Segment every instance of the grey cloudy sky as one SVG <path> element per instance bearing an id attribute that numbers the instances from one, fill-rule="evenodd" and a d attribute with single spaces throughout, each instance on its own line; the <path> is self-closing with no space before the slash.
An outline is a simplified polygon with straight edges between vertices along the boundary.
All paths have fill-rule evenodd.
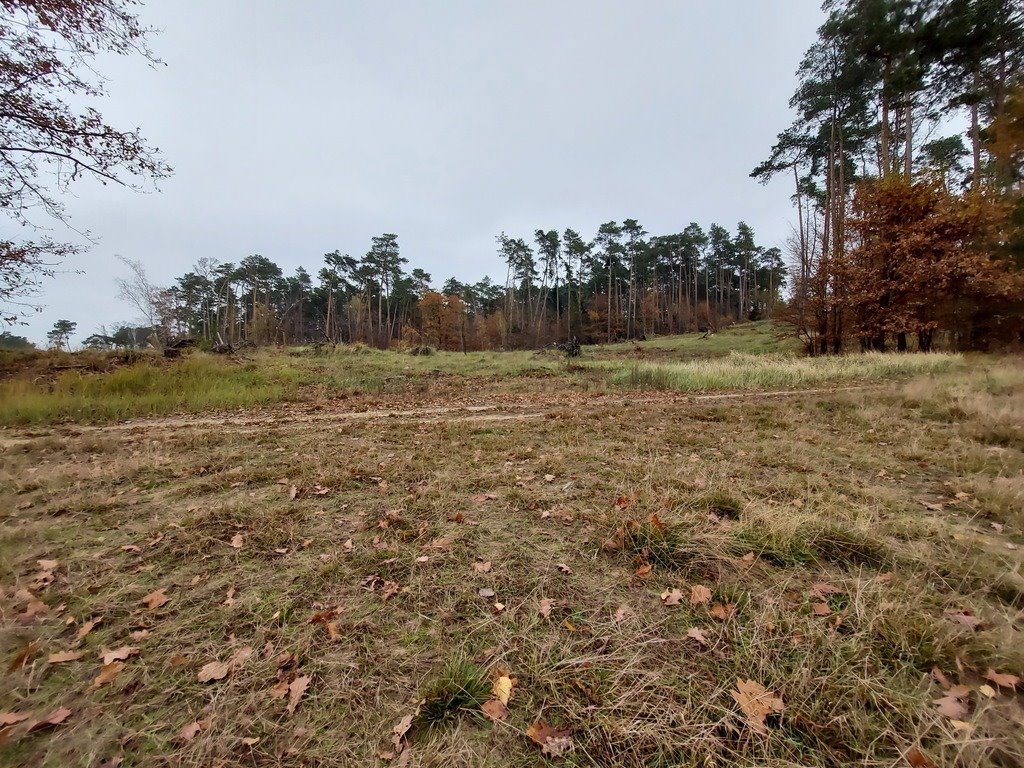
<path id="1" fill-rule="evenodd" d="M 818 0 L 507 0 L 391 0 L 387 2 L 320 0 L 149 0 L 140 17 L 161 31 L 151 45 L 167 64 L 153 71 L 136 59 L 103 63 L 112 90 L 103 112 L 116 125 L 140 127 L 176 170 L 158 193 L 141 195 L 108 187 L 80 186 L 67 204 L 75 224 L 100 238 L 91 251 L 67 265 L 82 271 L 51 280 L 40 299 L 45 307 L 22 333 L 39 342 L 58 317 L 78 321 L 80 339 L 102 324 L 134 319 L 132 310 L 116 299 L 115 277 L 124 272 L 115 255 L 141 260 L 156 281 L 168 284 L 202 256 L 231 261 L 259 252 L 289 271 L 302 264 L 315 274 L 327 250 L 363 255 L 373 234 L 397 232 L 403 255 L 441 282 L 449 276 L 474 281 L 486 274 L 504 280 L 493 239 L 501 231 L 529 237 L 534 229 L 574 227 L 589 238 L 603 221 L 635 217 L 653 234 L 680 231 L 689 221 L 733 227 L 745 219 L 765 244 L 783 244 L 792 216 L 786 179 L 762 188 L 747 175 L 765 156 L 777 132 L 788 125 L 797 64 L 822 19 Z"/>

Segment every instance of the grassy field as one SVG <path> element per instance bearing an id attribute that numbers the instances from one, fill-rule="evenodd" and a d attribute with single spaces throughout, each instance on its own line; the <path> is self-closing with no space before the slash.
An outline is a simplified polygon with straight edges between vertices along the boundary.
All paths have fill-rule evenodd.
<path id="1" fill-rule="evenodd" d="M 79 398 L 79 411 L 36 405 L 37 418 L 17 419 L 4 396 L 4 422 L 32 421 L 0 430 L 0 673 L 0 766 L 541 766 L 1024 765 L 1024 716 L 1017 677 L 1023 675 L 1024 362 L 1016 358 L 874 357 L 822 362 L 782 357 L 777 347 L 706 355 L 692 338 L 599 348 L 574 367 L 549 354 L 411 356 L 362 350 L 260 354 L 242 364 L 200 357 L 141 387 L 131 367 L 39 390 Z M 256 391 L 252 402 L 184 401 L 169 376 L 228 381 L 228 372 Z M 150 410 L 174 415 L 118 424 L 134 394 L 172 400 Z"/>
<path id="2" fill-rule="evenodd" d="M 868 355 L 837 360 L 799 358 L 775 325 L 765 322 L 736 326 L 706 339 L 697 334 L 586 348 L 583 357 L 569 362 L 556 350 L 476 353 L 434 352 L 426 356 L 362 347 L 267 349 L 232 358 L 197 353 L 170 363 L 151 356 L 126 365 L 116 365 L 116 356 L 92 354 L 81 358 L 62 354 L 42 357 L 18 370 L 16 358 L 0 365 L 8 374 L 0 380 L 0 425 L 48 423 L 56 420 L 102 422 L 175 413 L 200 413 L 221 409 L 253 408 L 275 403 L 406 397 L 413 401 L 429 398 L 453 399 L 485 390 L 494 395 L 552 390 L 585 392 L 660 389 L 688 392 L 791 388 L 874 381 L 933 373 L 956 367 L 963 361 L 953 355 Z"/>

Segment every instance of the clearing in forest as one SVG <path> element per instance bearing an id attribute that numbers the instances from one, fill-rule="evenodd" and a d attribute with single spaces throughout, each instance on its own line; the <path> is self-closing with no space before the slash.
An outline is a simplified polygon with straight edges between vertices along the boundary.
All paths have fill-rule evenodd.
<path id="1" fill-rule="evenodd" d="M 1018 359 L 933 358 L 927 369 L 890 371 L 898 357 L 840 359 L 831 374 L 806 373 L 813 360 L 727 357 L 698 362 L 658 341 L 591 351 L 571 368 L 555 356 L 509 355 L 412 357 L 395 353 L 262 353 L 244 364 L 197 358 L 162 370 L 173 378 L 192 365 L 226 381 L 240 373 L 278 389 L 257 403 L 166 403 L 135 413 L 104 386 L 130 369 L 80 376 L 92 390 L 6 382 L 5 413 L 0 471 L 0 645 L 6 682 L 0 691 L 0 765 L 494 765 L 1016 765 L 1024 760 L 1021 694 L 1024 514 L 1024 367 Z"/>

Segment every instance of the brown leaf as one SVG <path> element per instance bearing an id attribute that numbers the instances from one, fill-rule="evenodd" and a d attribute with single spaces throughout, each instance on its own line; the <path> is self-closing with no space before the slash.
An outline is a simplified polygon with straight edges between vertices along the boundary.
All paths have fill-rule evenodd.
<path id="1" fill-rule="evenodd" d="M 629 614 L 629 608 L 625 605 L 620 605 L 616 611 L 613 617 L 616 623 L 622 623 Z"/>
<path id="2" fill-rule="evenodd" d="M 198 720 L 183 727 L 179 734 L 179 739 L 186 742 L 190 741 L 204 728 Z"/>
<path id="3" fill-rule="evenodd" d="M 123 646 L 114 650 L 103 648 L 100 653 L 104 665 L 108 665 L 116 661 L 123 661 L 138 653 L 138 647 Z"/>
<path id="4" fill-rule="evenodd" d="M 382 599 L 386 601 L 391 597 L 398 593 L 400 587 L 398 583 L 391 581 L 385 581 L 383 586 Z"/>
<path id="5" fill-rule="evenodd" d="M 491 598 L 495 596 L 495 590 L 488 588 L 483 588 L 478 591 L 479 596 L 483 598 L 487 599 Z"/>
<path id="6" fill-rule="evenodd" d="M 654 567 L 650 563 L 642 562 L 636 569 L 634 572 L 634 575 L 640 578 L 647 578 L 651 573 Z"/>
<path id="7" fill-rule="evenodd" d="M 725 604 L 716 603 L 711 608 L 709 612 L 710 615 L 720 621 L 726 621 L 735 613 L 736 605 L 731 603 Z"/>
<path id="8" fill-rule="evenodd" d="M 673 588 L 672 590 L 666 590 L 662 592 L 661 597 L 663 605 L 668 606 L 673 606 L 677 605 L 681 602 L 683 595 L 681 591 L 677 588 Z"/>
<path id="9" fill-rule="evenodd" d="M 13 725 L 27 720 L 31 717 L 31 713 L 0 712 L 0 727 L 5 726 Z"/>
<path id="10" fill-rule="evenodd" d="M 490 699 L 480 706 L 486 717 L 495 722 L 503 721 L 508 717 L 509 713 L 507 706 L 497 699 Z"/>
<path id="11" fill-rule="evenodd" d="M 688 630 L 686 637 L 697 641 L 701 645 L 707 647 L 709 643 L 701 629 L 696 627 L 693 627 Z"/>
<path id="12" fill-rule="evenodd" d="M 950 689 L 951 683 L 944 673 L 936 666 L 931 671 L 932 677 L 945 689 Z"/>
<path id="13" fill-rule="evenodd" d="M 273 700 L 282 699 L 288 695 L 290 687 L 287 680 L 281 680 L 272 688 L 271 688 L 268 694 L 269 698 Z"/>
<path id="14" fill-rule="evenodd" d="M 933 702 L 940 714 L 948 718 L 958 720 L 962 720 L 967 716 L 968 712 L 967 707 L 957 698 L 953 696 L 945 696 Z"/>
<path id="15" fill-rule="evenodd" d="M 558 571 L 564 574 L 571 574 L 572 570 L 567 564 L 563 563 L 559 563 L 556 567 Z"/>
<path id="16" fill-rule="evenodd" d="M 810 589 L 810 596 L 820 599 L 826 598 L 828 595 L 837 594 L 841 594 L 842 590 L 830 584 L 821 582 L 812 585 Z"/>
<path id="17" fill-rule="evenodd" d="M 542 598 L 540 601 L 539 613 L 545 618 L 550 618 L 551 613 L 554 602 L 551 598 Z"/>
<path id="18" fill-rule="evenodd" d="M 231 606 L 234 602 L 234 596 L 236 592 L 235 588 L 232 586 L 227 589 L 226 595 L 222 605 L 227 606 Z"/>
<path id="19" fill-rule="evenodd" d="M 125 665 L 122 661 L 114 661 L 102 667 L 100 672 L 93 681 L 91 688 L 95 689 L 110 683 L 120 674 Z"/>
<path id="20" fill-rule="evenodd" d="M 732 696 L 746 716 L 748 724 L 753 731 L 766 735 L 765 718 L 770 715 L 783 713 L 784 705 L 782 699 L 755 681 L 738 678 L 735 691 L 729 691 Z"/>
<path id="21" fill-rule="evenodd" d="M 238 549 L 242 548 L 244 541 L 243 535 L 240 533 L 236 533 L 232 538 L 230 542 L 230 546 L 234 548 Z"/>
<path id="22" fill-rule="evenodd" d="M 32 641 L 22 648 L 22 649 L 11 662 L 8 668 L 8 673 L 14 672 L 24 667 L 28 662 L 36 653 L 38 649 L 38 641 Z"/>
<path id="23" fill-rule="evenodd" d="M 756 557 L 755 553 L 752 551 L 742 556 L 741 560 L 746 563 L 752 563 L 755 561 Z"/>
<path id="24" fill-rule="evenodd" d="M 47 661 L 52 664 L 56 664 L 79 660 L 84 654 L 84 652 L 68 651 L 64 652 L 58 652 L 50 654 Z"/>
<path id="25" fill-rule="evenodd" d="M 1020 684 L 1020 678 L 1015 675 L 1007 673 L 999 673 L 989 667 L 984 677 L 998 687 L 1014 689 Z"/>
<path id="26" fill-rule="evenodd" d="M 331 621 L 326 623 L 326 627 L 330 641 L 338 641 L 342 639 L 343 635 L 336 621 Z"/>
<path id="27" fill-rule="evenodd" d="M 76 634 L 74 645 L 79 645 L 84 638 L 103 620 L 101 616 L 86 622 L 80 626 Z"/>
<path id="28" fill-rule="evenodd" d="M 52 571 L 56 569 L 59 565 L 59 561 L 50 559 L 41 559 L 36 562 L 42 571 Z"/>
<path id="29" fill-rule="evenodd" d="M 160 588 L 145 596 L 142 601 L 150 611 L 155 610 L 167 603 L 169 599 L 166 594 L 167 588 Z"/>
<path id="30" fill-rule="evenodd" d="M 919 768 L 938 768 L 935 763 L 916 747 L 913 747 L 906 753 L 905 757 L 909 765 Z"/>
<path id="31" fill-rule="evenodd" d="M 298 677 L 290 683 L 288 687 L 289 693 L 289 702 L 287 706 L 287 710 L 289 714 L 293 714 L 310 683 L 311 677 L 307 676 Z"/>
<path id="32" fill-rule="evenodd" d="M 392 742 L 396 747 L 400 747 L 403 739 L 411 727 L 416 713 L 404 715 L 393 728 Z"/>
<path id="33" fill-rule="evenodd" d="M 831 615 L 831 608 L 827 603 L 819 602 L 812 604 L 812 612 L 818 617 Z"/>
<path id="34" fill-rule="evenodd" d="M 656 529 L 659 533 L 664 534 L 667 532 L 667 526 L 664 524 L 656 513 L 655 513 L 650 516 L 649 521 L 652 527 Z"/>
<path id="35" fill-rule="evenodd" d="M 982 620 L 972 614 L 965 612 L 946 611 L 944 616 L 972 630 L 976 630 L 981 623 L 982 625 Z"/>
<path id="36" fill-rule="evenodd" d="M 230 671 L 231 666 L 229 661 L 214 661 L 206 664 L 202 667 L 197 676 L 200 682 L 207 682 L 224 679 Z"/>
<path id="37" fill-rule="evenodd" d="M 70 709 L 61 707 L 51 712 L 40 720 L 34 722 L 29 726 L 28 731 L 30 733 L 41 729 L 58 725 L 65 721 L 72 713 Z"/>
<path id="38" fill-rule="evenodd" d="M 486 561 L 482 562 L 473 562 L 473 571 L 480 573 L 486 573 L 491 571 L 492 565 L 490 561 Z"/>
<path id="39" fill-rule="evenodd" d="M 542 720 L 538 719 L 527 729 L 526 734 L 534 743 L 540 745 L 542 753 L 549 756 L 557 757 L 573 748 L 571 731 L 555 729 Z"/>
<path id="40" fill-rule="evenodd" d="M 704 605 L 709 603 L 712 598 L 712 591 L 704 585 L 692 585 L 689 597 L 689 602 L 693 605 Z"/>

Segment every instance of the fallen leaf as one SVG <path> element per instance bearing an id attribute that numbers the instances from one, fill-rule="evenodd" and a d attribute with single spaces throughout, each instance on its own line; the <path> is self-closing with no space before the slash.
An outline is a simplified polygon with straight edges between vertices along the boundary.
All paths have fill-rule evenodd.
<path id="1" fill-rule="evenodd" d="M 936 764 L 916 747 L 914 747 L 907 752 L 905 757 L 909 765 L 919 768 L 937 768 Z"/>
<path id="2" fill-rule="evenodd" d="M 353 550 L 353 540 L 350 538 L 344 542 L 343 546 L 343 550 L 347 553 L 351 553 Z"/>
<path id="3" fill-rule="evenodd" d="M 37 651 L 38 645 L 38 641 L 33 641 L 26 644 L 11 662 L 8 668 L 8 673 L 11 673 L 24 667 Z"/>
<path id="4" fill-rule="evenodd" d="M 269 698 L 273 700 L 281 699 L 288 695 L 289 691 L 289 684 L 287 680 L 281 680 L 272 688 L 270 690 L 268 694 Z"/>
<path id="5" fill-rule="evenodd" d="M 289 702 L 287 708 L 288 714 L 293 714 L 310 683 L 311 679 L 309 676 L 296 677 L 288 686 L 289 692 Z"/>
<path id="6" fill-rule="evenodd" d="M 827 603 L 819 602 L 812 604 L 812 612 L 817 616 L 827 616 L 831 614 L 831 608 Z"/>
<path id="7" fill-rule="evenodd" d="M 104 665 L 108 665 L 116 661 L 123 661 L 138 653 L 138 647 L 123 646 L 115 650 L 101 649 L 100 653 Z"/>
<path id="8" fill-rule="evenodd" d="M 179 739 L 183 741 L 191 741 L 202 729 L 200 722 L 196 721 L 183 727 L 179 734 Z"/>
<path id="9" fill-rule="evenodd" d="M 997 694 L 996 690 L 987 684 L 983 684 L 978 687 L 979 692 L 988 698 L 995 698 Z"/>
<path id="10" fill-rule="evenodd" d="M 244 541 L 243 535 L 240 533 L 236 533 L 232 538 L 230 542 L 230 546 L 234 548 L 238 549 L 242 548 Z"/>
<path id="11" fill-rule="evenodd" d="M 688 630 L 686 637 L 695 640 L 703 646 L 708 646 L 709 643 L 701 629 L 696 627 L 693 627 Z"/>
<path id="12" fill-rule="evenodd" d="M 693 605 L 701 605 L 708 604 L 712 598 L 712 591 L 707 587 L 699 584 L 692 586 L 689 597 L 689 602 Z"/>
<path id="13" fill-rule="evenodd" d="M 259 742 L 261 738 L 255 737 L 245 737 L 241 739 L 241 744 L 248 746 L 252 746 Z"/>
<path id="14" fill-rule="evenodd" d="M 340 630 L 338 623 L 336 621 L 326 622 L 326 627 L 330 640 L 335 641 L 341 640 L 343 636 Z"/>
<path id="15" fill-rule="evenodd" d="M 957 698 L 953 696 L 945 696 L 932 702 L 936 707 L 939 714 L 951 719 L 963 720 L 968 713 L 966 706 Z"/>
<path id="16" fill-rule="evenodd" d="M 396 747 L 400 747 L 402 741 L 406 734 L 410 729 L 416 713 L 403 716 L 393 728 L 392 742 Z"/>
<path id="17" fill-rule="evenodd" d="M 493 606 L 495 613 L 500 613 L 504 611 L 506 607 L 504 603 L 498 602 L 494 602 Z"/>
<path id="18" fill-rule="evenodd" d="M 951 683 L 944 673 L 936 666 L 931 671 L 932 676 L 944 689 L 948 689 L 951 687 Z"/>
<path id="19" fill-rule="evenodd" d="M 497 699 L 490 699 L 481 705 L 481 709 L 485 716 L 494 722 L 504 721 L 508 717 L 509 713 L 507 706 Z"/>
<path id="20" fill-rule="evenodd" d="M 491 598 L 495 596 L 495 590 L 488 588 L 483 588 L 478 591 L 479 596 L 486 599 Z"/>
<path id="21" fill-rule="evenodd" d="M 755 553 L 751 551 L 746 554 L 742 556 L 741 560 L 746 563 L 752 563 L 755 561 L 756 557 Z"/>
<path id="22" fill-rule="evenodd" d="M 88 620 L 80 626 L 76 633 L 75 640 L 72 644 L 73 647 L 80 645 L 83 640 L 96 626 L 102 622 L 103 618 L 98 616 L 97 618 Z"/>
<path id="23" fill-rule="evenodd" d="M 556 567 L 558 571 L 564 574 L 571 574 L 572 570 L 567 564 L 563 563 L 559 563 Z"/>
<path id="24" fill-rule="evenodd" d="M 999 673 L 989 667 L 984 677 L 998 687 L 1014 689 L 1020 684 L 1020 678 L 1015 675 L 1007 673 Z"/>
<path id="25" fill-rule="evenodd" d="M 972 614 L 965 612 L 946 611 L 944 616 L 972 630 L 976 630 L 981 623 L 982 625 L 982 620 Z"/>
<path id="26" fill-rule="evenodd" d="M 659 533 L 664 534 L 667 532 L 667 526 L 664 524 L 656 513 L 655 513 L 650 516 L 649 521 L 652 527 L 656 529 Z"/>
<path id="27" fill-rule="evenodd" d="M 0 726 L 6 726 L 16 724 L 27 720 L 31 717 L 31 713 L 0 712 Z"/>
<path id="28" fill-rule="evenodd" d="M 227 589 L 226 595 L 222 605 L 227 606 L 231 606 L 234 602 L 234 596 L 236 592 L 235 588 L 232 586 Z"/>
<path id="29" fill-rule="evenodd" d="M 91 688 L 95 689 L 112 682 L 120 673 L 126 664 L 120 661 L 114 661 L 102 667 L 100 672 L 93 681 Z"/>
<path id="30" fill-rule="evenodd" d="M 540 601 L 539 613 L 545 618 L 549 619 L 554 602 L 551 598 L 542 598 Z"/>
<path id="31" fill-rule="evenodd" d="M 84 652 L 68 651 L 64 652 L 58 652 L 50 654 L 47 661 L 52 664 L 56 664 L 79 660 L 84 654 Z"/>
<path id="32" fill-rule="evenodd" d="M 678 588 L 662 591 L 661 598 L 663 605 L 668 606 L 673 606 L 678 605 L 681 601 L 683 596 L 682 592 Z"/>
<path id="33" fill-rule="evenodd" d="M 710 615 L 720 621 L 726 621 L 735 613 L 736 605 L 731 603 L 725 604 L 716 603 L 711 608 L 709 612 Z"/>
<path id="34" fill-rule="evenodd" d="M 770 715 L 783 713 L 784 705 L 782 699 L 755 681 L 738 678 L 735 691 L 729 691 L 746 716 L 748 725 L 757 733 L 766 734 L 765 718 Z"/>
<path id="35" fill-rule="evenodd" d="M 415 558 L 415 562 L 420 564 L 425 563 L 429 561 L 430 557 L 426 555 L 422 555 Z"/>
<path id="36" fill-rule="evenodd" d="M 142 601 L 150 611 L 155 610 L 167 603 L 169 599 L 166 594 L 166 588 L 160 588 L 145 596 Z"/>
<path id="37" fill-rule="evenodd" d="M 61 707 L 51 712 L 40 720 L 34 722 L 29 726 L 28 731 L 30 733 L 41 729 L 58 725 L 65 721 L 72 713 L 70 709 Z"/>
<path id="38" fill-rule="evenodd" d="M 386 601 L 391 597 L 398 593 L 400 587 L 397 582 L 389 581 L 385 581 L 383 586 L 382 595 L 382 599 Z"/>
<path id="39" fill-rule="evenodd" d="M 56 569 L 59 565 L 59 561 L 55 560 L 45 559 L 41 559 L 36 561 L 42 571 L 52 571 Z"/>
<path id="40" fill-rule="evenodd" d="M 634 575 L 640 578 L 644 578 L 648 577 L 651 573 L 653 569 L 653 565 L 649 563 L 644 562 L 639 565 L 634 572 Z"/>
<path id="41" fill-rule="evenodd" d="M 566 752 L 572 750 L 573 746 L 571 731 L 555 729 L 542 720 L 539 719 L 527 728 L 526 734 L 532 741 L 540 746 L 543 754 L 554 757 L 560 756 Z"/>
<path id="42" fill-rule="evenodd" d="M 842 590 L 830 584 L 822 582 L 812 584 L 810 591 L 810 596 L 820 599 L 826 598 L 828 595 L 837 594 L 841 594 Z"/>
<path id="43" fill-rule="evenodd" d="M 229 673 L 231 666 L 229 661 L 214 661 L 204 665 L 199 672 L 197 677 L 200 682 L 207 682 L 224 679 Z"/>
<path id="44" fill-rule="evenodd" d="M 613 618 L 616 623 L 620 623 L 628 616 L 629 612 L 629 608 L 624 605 L 620 605 L 616 611 Z"/>
<path id="45" fill-rule="evenodd" d="M 549 483 L 554 481 L 556 477 L 555 475 L 549 473 L 544 475 L 544 480 Z"/>
<path id="46" fill-rule="evenodd" d="M 503 675 L 498 677 L 493 686 L 492 691 L 492 695 L 503 704 L 507 706 L 513 687 L 514 683 L 513 679 L 506 675 Z"/>
<path id="47" fill-rule="evenodd" d="M 491 571 L 492 565 L 490 561 L 486 561 L 482 562 L 473 562 L 473 571 L 480 573 L 486 573 Z"/>

